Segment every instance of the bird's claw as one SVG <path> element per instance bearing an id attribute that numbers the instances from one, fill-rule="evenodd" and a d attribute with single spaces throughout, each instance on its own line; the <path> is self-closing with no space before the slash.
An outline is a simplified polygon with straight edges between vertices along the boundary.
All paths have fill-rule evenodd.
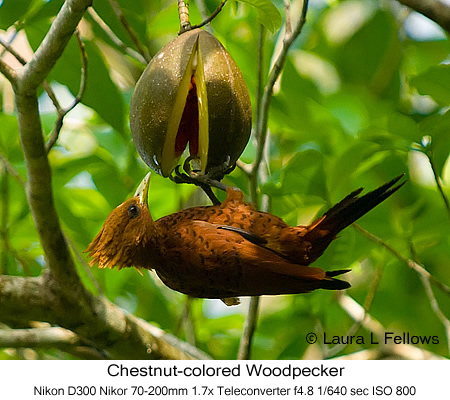
<path id="1" fill-rule="evenodd" d="M 226 298 L 222 298 L 221 300 L 224 304 L 228 306 L 232 306 L 239 305 L 240 303 L 240 299 L 237 297 L 230 297 Z"/>
<path id="2" fill-rule="evenodd" d="M 226 160 L 221 164 L 217 166 L 213 167 L 204 175 L 199 173 L 201 171 L 198 169 L 193 169 L 191 166 L 191 162 L 200 159 L 196 156 L 190 156 L 183 162 L 183 169 L 190 178 L 194 180 L 226 191 L 227 185 L 225 185 L 220 182 L 226 174 L 228 174 L 232 172 L 236 166 L 236 164 L 230 165 L 230 156 L 227 156 Z"/>
<path id="3" fill-rule="evenodd" d="M 176 183 L 186 183 L 193 184 L 202 188 L 214 204 L 220 204 L 220 202 L 212 191 L 211 187 L 214 187 L 227 192 L 228 185 L 220 182 L 224 175 L 232 172 L 236 165 L 234 164 L 230 166 L 230 157 L 228 156 L 226 161 L 220 165 L 210 169 L 207 174 L 200 174 L 200 169 L 193 169 L 191 165 L 191 161 L 198 159 L 198 156 L 190 156 L 183 162 L 183 168 L 184 172 L 181 171 L 181 166 L 179 165 L 174 169 L 174 174 L 169 177 Z"/>

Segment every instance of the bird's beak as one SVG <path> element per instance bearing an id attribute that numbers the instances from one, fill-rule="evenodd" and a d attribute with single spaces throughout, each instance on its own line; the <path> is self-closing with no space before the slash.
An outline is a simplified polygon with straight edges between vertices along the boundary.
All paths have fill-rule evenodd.
<path id="1" fill-rule="evenodd" d="M 148 195 L 149 187 L 151 172 L 149 172 L 144 178 L 139 185 L 135 193 L 134 197 L 139 197 L 140 204 L 143 205 L 147 205 L 148 199 Z"/>

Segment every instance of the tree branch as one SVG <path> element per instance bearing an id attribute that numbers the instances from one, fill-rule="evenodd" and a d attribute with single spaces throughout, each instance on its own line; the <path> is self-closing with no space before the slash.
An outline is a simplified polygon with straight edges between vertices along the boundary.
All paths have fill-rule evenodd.
<path id="1" fill-rule="evenodd" d="M 445 284 L 441 282 L 428 272 L 425 268 L 414 261 L 403 256 L 395 249 L 378 237 L 369 232 L 357 224 L 353 224 L 354 228 L 374 242 L 379 244 L 384 247 L 390 252 L 397 258 L 404 263 L 409 267 L 417 272 L 419 275 L 424 277 L 448 295 L 450 295 L 450 288 Z"/>
<path id="2" fill-rule="evenodd" d="M 48 327 L 44 328 L 20 329 L 0 329 L 0 348 L 35 348 L 55 348 L 83 359 L 105 359 L 104 355 L 86 344 L 82 339 L 72 332 L 63 328 L 53 327 Z"/>
<path id="3" fill-rule="evenodd" d="M 22 93 L 27 92 L 29 93 L 34 90 L 44 81 L 56 62 L 63 52 L 70 39 L 73 35 L 78 24 L 86 10 L 92 4 L 92 0 L 66 0 L 58 14 L 54 20 L 49 31 L 32 58 L 23 69 L 19 70 L 20 71 L 18 83 L 20 83 L 17 91 Z"/>
<path id="4" fill-rule="evenodd" d="M 16 105 L 21 141 L 27 168 L 28 181 L 26 187 L 27 196 L 33 219 L 38 231 L 47 262 L 57 280 L 65 283 L 71 288 L 81 286 L 74 264 L 69 252 L 61 230 L 59 219 L 53 201 L 53 192 L 51 182 L 51 171 L 43 139 L 42 129 L 38 107 L 37 93 L 25 94 L 16 92 Z"/>
<path id="5" fill-rule="evenodd" d="M 26 324 L 30 321 L 38 320 L 60 325 L 78 335 L 80 340 L 104 354 L 107 358 L 126 359 L 209 359 L 208 355 L 154 326 L 132 315 L 125 313 L 119 308 L 102 297 L 95 297 L 89 307 L 82 303 L 71 303 L 69 299 L 63 297 L 54 281 L 48 274 L 35 278 L 28 278 L 8 276 L 0 276 L 0 320 L 10 324 Z"/>
<path id="6" fill-rule="evenodd" d="M 268 82 L 266 85 L 261 102 L 261 113 L 260 117 L 256 122 L 256 137 L 258 144 L 255 160 L 252 166 L 253 167 L 252 171 L 253 175 L 257 175 L 262 161 L 268 133 L 268 123 L 269 109 L 274 87 L 280 75 L 285 63 L 289 49 L 295 40 L 300 34 L 306 22 L 306 17 L 308 6 L 308 0 L 303 0 L 303 4 L 300 19 L 294 31 L 288 35 L 287 31 L 283 40 L 283 47 L 274 64 L 270 72 Z"/>
<path id="7" fill-rule="evenodd" d="M 440 26 L 448 33 L 450 33 L 450 4 L 444 0 L 397 0 L 402 4 L 409 7 L 414 10 L 422 14 L 438 24 Z"/>
<path id="8" fill-rule="evenodd" d="M 31 347 L 35 348 L 42 347 L 54 347 L 59 348 L 69 346 L 74 346 L 82 344 L 82 342 L 78 336 L 72 332 L 63 328 L 53 327 L 49 327 L 45 328 L 15 329 L 0 329 L 0 347 L 7 348 Z"/>

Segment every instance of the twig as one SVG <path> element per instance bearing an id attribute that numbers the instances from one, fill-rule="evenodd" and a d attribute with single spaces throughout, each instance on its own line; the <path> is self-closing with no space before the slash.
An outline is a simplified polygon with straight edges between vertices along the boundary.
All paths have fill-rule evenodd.
<path id="1" fill-rule="evenodd" d="M 147 50 L 143 45 L 139 39 L 136 33 L 130 25 L 124 15 L 120 6 L 116 0 L 108 0 L 114 12 L 125 29 L 136 47 L 141 56 L 145 59 L 147 63 L 151 60 L 151 57 Z"/>
<path id="2" fill-rule="evenodd" d="M 253 175 L 257 175 L 263 157 L 268 131 L 268 113 L 274 86 L 284 66 L 288 51 L 295 40 L 301 32 L 306 21 L 306 17 L 308 6 L 308 0 L 304 0 L 303 3 L 300 19 L 294 31 L 289 36 L 286 31 L 282 49 L 275 62 L 270 72 L 268 82 L 266 85 L 262 98 L 261 107 L 262 108 L 260 117 L 256 123 L 256 138 L 258 142 L 258 146 L 256 151 L 256 155 L 252 171 Z"/>
<path id="3" fill-rule="evenodd" d="M 448 2 L 444 0 L 398 0 L 401 4 L 405 5 L 422 14 L 438 24 L 445 30 L 450 34 L 450 6 Z"/>
<path id="4" fill-rule="evenodd" d="M 255 332 L 258 318 L 259 297 L 251 297 L 248 311 L 242 335 L 240 341 L 237 358 L 240 359 L 248 359 L 250 355 L 254 332 Z M 263 69 L 264 51 L 264 46 L 265 30 L 264 26 L 260 23 L 258 42 L 258 55 L 257 72 L 258 80 L 256 96 L 256 119 L 259 120 L 261 112 L 261 102 L 263 90 L 264 68 Z M 246 173 L 249 179 L 250 191 L 250 197 L 253 204 L 258 205 L 258 193 L 257 189 L 258 183 L 258 177 L 252 173 L 252 167 L 249 165 L 242 165 L 241 169 Z"/>
<path id="5" fill-rule="evenodd" d="M 382 336 L 385 330 L 382 324 L 368 313 L 365 308 L 348 295 L 343 293 L 338 293 L 337 298 L 339 304 L 346 313 L 356 322 L 367 330 L 374 333 L 378 337 Z"/>
<path id="6" fill-rule="evenodd" d="M 0 54 L 0 72 L 9 80 L 12 85 L 16 79 L 16 75 L 14 69 L 10 67 L 7 63 L 2 60 L 1 58 L 5 52 L 6 51 L 7 51 L 14 55 L 11 51 L 11 48 L 14 53 L 16 52 L 12 49 L 11 44 L 13 42 L 17 35 L 17 31 L 16 30 L 7 44 L 0 36 L 0 44 L 2 45 L 4 49 L 3 50 Z"/>
<path id="7" fill-rule="evenodd" d="M 442 312 L 440 309 L 431 287 L 430 282 L 434 284 L 447 294 L 450 295 L 450 288 L 438 280 L 433 276 L 422 266 L 416 262 L 403 256 L 396 250 L 379 238 L 364 229 L 357 224 L 353 224 L 354 227 L 364 235 L 373 241 L 383 246 L 401 261 L 417 272 L 424 286 L 432 308 L 438 318 L 444 326 L 446 332 L 448 348 L 450 355 L 450 322 Z"/>
<path id="8" fill-rule="evenodd" d="M 66 47 L 70 39 L 74 33 L 80 20 L 88 7 L 91 6 L 92 0 L 66 0 L 52 24 L 49 31 L 31 59 L 20 71 L 20 86 L 17 90 L 22 93 L 29 92 L 35 89 L 45 80 Z"/>
<path id="9" fill-rule="evenodd" d="M 201 28 L 202 27 L 211 22 L 220 12 L 224 6 L 227 0 L 223 0 L 211 15 L 205 19 L 199 24 L 192 26 L 191 29 Z"/>
<path id="10" fill-rule="evenodd" d="M 386 248 L 390 252 L 397 258 L 404 263 L 409 267 L 414 270 L 420 275 L 424 277 L 448 295 L 450 295 L 450 287 L 441 282 L 428 272 L 425 268 L 414 261 L 403 256 L 396 250 L 388 244 L 381 239 L 366 230 L 357 224 L 354 223 L 352 226 L 365 236 L 376 243 Z"/>
<path id="11" fill-rule="evenodd" d="M 119 39 L 107 24 L 103 20 L 92 7 L 87 10 L 89 14 L 97 25 L 101 28 L 114 44 L 125 54 L 133 58 L 144 65 L 147 64 L 147 59 L 138 52 L 132 49 Z"/>
<path id="12" fill-rule="evenodd" d="M 450 356 L 450 320 L 446 318 L 446 317 L 441 310 L 431 287 L 430 280 L 421 274 L 420 273 L 420 277 L 430 302 L 430 304 L 435 314 L 440 321 L 443 325 L 445 329 L 447 340 L 447 347 L 448 353 Z"/>
<path id="13" fill-rule="evenodd" d="M 11 45 L 11 43 L 9 43 L 5 42 L 0 36 L 0 45 L 7 51 L 12 55 L 23 65 L 24 65 L 27 63 L 25 59 L 18 53 L 15 50 Z"/>
<path id="14" fill-rule="evenodd" d="M 250 177 L 251 171 L 251 167 L 250 165 L 245 163 L 241 160 L 240 159 L 236 161 L 236 166 L 241 170 L 249 177 Z"/>
<path id="15" fill-rule="evenodd" d="M 25 182 L 20 175 L 10 163 L 8 159 L 1 153 L 0 154 L 0 164 L 1 164 L 6 168 L 7 172 L 23 186 L 25 186 Z"/>
<path id="16" fill-rule="evenodd" d="M 24 188 L 26 183 L 25 182 L 20 175 L 5 156 L 1 153 L 0 154 L 0 164 L 4 166 L 9 175 L 10 175 L 16 180 L 17 180 Z"/>
<path id="17" fill-rule="evenodd" d="M 436 166 L 434 162 L 432 153 L 426 149 L 425 148 L 425 153 L 429 160 L 432 170 L 437 187 L 440 194 L 444 202 L 449 218 L 450 216 L 450 204 L 448 199 L 443 189 L 439 178 L 439 174 L 437 172 Z"/>
<path id="18" fill-rule="evenodd" d="M 66 232 L 63 232 L 66 240 L 75 256 L 78 261 L 82 266 L 87 275 L 95 287 L 97 291 L 97 294 L 104 296 L 104 293 L 100 285 L 93 275 L 91 267 L 87 263 L 85 258 L 77 247 L 75 243 L 70 239 Z"/>
<path id="19" fill-rule="evenodd" d="M 256 131 L 255 135 L 257 143 L 256 157 L 252 165 L 250 176 L 250 191 L 253 203 L 258 204 L 257 196 L 258 176 L 261 172 L 261 168 L 268 135 L 268 122 L 270 102 L 273 92 L 274 86 L 284 66 L 288 51 L 295 39 L 299 36 L 306 21 L 306 16 L 308 5 L 308 0 L 304 0 L 300 19 L 294 31 L 289 34 L 285 28 L 285 36 L 283 42 L 283 47 L 274 64 L 269 74 L 269 78 L 261 97 L 261 86 L 258 87 L 257 99 L 262 99 L 257 104 L 257 112 Z M 259 297 L 251 297 L 249 309 L 243 334 L 241 338 L 238 354 L 238 359 L 245 359 L 249 357 L 250 353 L 250 349 L 257 322 Z M 259 37 L 258 64 L 260 69 L 258 73 L 259 86 L 262 83 L 262 69 L 264 30 L 261 28 Z M 264 205 L 268 208 L 268 198 Z"/>
<path id="20" fill-rule="evenodd" d="M 43 81 L 42 85 L 47 94 L 55 107 L 58 113 L 62 110 L 54 92 L 50 85 L 45 81 Z M 10 43 L 5 43 L 0 37 L 0 44 L 23 65 L 27 65 L 27 61 L 18 53 L 15 50 L 11 45 Z"/>
<path id="21" fill-rule="evenodd" d="M 14 41 L 16 38 L 18 34 L 18 33 L 17 29 L 13 29 L 15 30 L 13 31 L 10 38 L 9 39 L 7 44 L 10 46 Z M 7 52 L 7 49 L 5 48 L 1 51 L 0 52 L 0 59 L 4 54 L 6 50 Z M 4 42 L 0 37 L 0 41 L 1 40 L 3 44 Z"/>
<path id="22" fill-rule="evenodd" d="M 191 26 L 189 18 L 189 9 L 188 0 L 178 0 L 178 11 L 180 22 L 180 29 L 179 34 L 181 34 L 187 31 L 191 30 Z"/>
<path id="23" fill-rule="evenodd" d="M 0 166 L 1 188 L 2 209 L 1 211 L 0 234 L 3 243 L 1 256 L 0 259 L 0 274 L 6 274 L 7 272 L 6 267 L 7 269 L 8 239 L 8 235 L 9 231 L 8 227 L 9 217 L 9 189 L 8 172 L 5 165 Z"/>
<path id="24" fill-rule="evenodd" d="M 290 0 L 284 0 L 285 10 L 285 30 L 287 35 L 290 35 L 292 32 L 292 24 L 291 20 L 290 7 L 291 5 Z"/>
<path id="25" fill-rule="evenodd" d="M 373 349 L 367 349 L 335 358 L 332 360 L 381 360 L 385 359 L 390 360 L 394 359 L 409 360 L 449 360 L 443 357 L 412 345 L 404 344 L 396 344 L 389 346 L 379 346 Z"/>
<path id="26" fill-rule="evenodd" d="M 438 303 L 431 286 L 429 278 L 421 274 L 420 273 L 420 277 L 430 302 L 430 304 L 435 314 L 444 326 L 446 334 L 447 340 L 448 352 L 450 356 L 450 321 L 444 314 L 441 310 Z M 414 245 L 410 240 L 410 247 L 413 258 L 418 262 L 418 257 Z"/>
<path id="27" fill-rule="evenodd" d="M 240 341 L 238 353 L 237 358 L 239 360 L 246 360 L 250 358 L 251 348 L 252 343 L 257 323 L 258 317 L 258 312 L 260 296 L 255 296 L 250 298 L 250 302 L 247 317 L 245 321 L 244 330 Z"/>
<path id="28" fill-rule="evenodd" d="M 341 293 L 337 293 L 339 303 L 346 312 L 352 311 L 350 315 L 355 322 L 349 329 L 345 335 L 347 337 L 355 335 L 358 330 L 361 326 L 365 327 L 369 327 L 372 332 L 374 332 L 381 340 L 383 333 L 382 325 L 373 321 L 370 316 L 369 312 L 375 296 L 376 290 L 378 289 L 382 274 L 383 268 L 377 268 L 375 278 L 371 285 L 362 307 L 355 301 L 348 296 Z M 345 349 L 348 344 L 338 344 L 328 349 L 325 353 L 324 358 L 329 358 L 334 356 Z M 357 313 L 354 312 L 356 304 L 360 307 Z M 350 300 L 353 300 L 354 306 L 350 306 Z"/>
<path id="29" fill-rule="evenodd" d="M 202 20 L 206 20 L 209 16 L 209 11 L 206 6 L 205 1 L 206 0 L 196 0 L 196 5 L 202 19 Z M 205 30 L 212 34 L 213 34 L 213 30 L 211 25 L 205 27 Z"/>
<path id="30" fill-rule="evenodd" d="M 259 27 L 258 48 L 258 62 L 257 73 L 258 78 L 256 92 L 256 106 L 255 108 L 256 124 L 258 128 L 259 122 L 263 117 L 263 109 L 262 104 L 264 96 L 264 44 L 266 29 L 261 23 Z M 262 159 L 259 162 L 258 171 L 254 169 L 256 161 L 254 161 L 253 165 L 248 166 L 248 173 L 250 180 L 250 192 L 252 201 L 255 205 L 259 204 L 258 199 L 258 176 L 257 172 L 260 170 Z M 260 146 L 261 136 L 257 129 L 255 136 L 258 146 Z M 268 113 L 268 107 L 266 111 Z"/>
<path id="31" fill-rule="evenodd" d="M 185 296 L 185 300 L 183 306 L 183 310 L 176 324 L 174 331 L 174 335 L 178 336 L 180 329 L 184 326 L 184 330 L 186 337 L 186 342 L 194 346 L 196 345 L 195 327 L 192 318 L 191 320 L 192 315 L 191 310 L 192 312 L 192 305 L 194 298 L 190 296 Z"/>
<path id="32" fill-rule="evenodd" d="M 63 111 L 51 86 L 44 80 L 42 84 L 44 89 L 52 102 L 56 109 L 58 114 L 63 112 Z M 17 59 L 22 65 L 26 65 L 27 61 L 18 53 L 15 50 L 11 45 L 10 43 L 5 43 L 0 37 L 0 43 L 4 48 L 7 51 Z"/>
<path id="33" fill-rule="evenodd" d="M 86 89 L 87 76 L 88 66 L 87 56 L 84 44 L 81 38 L 78 28 L 75 33 L 80 50 L 81 54 L 81 62 L 82 60 L 81 73 L 80 86 L 79 91 L 72 104 L 68 108 L 64 109 L 60 107 L 59 103 L 54 95 L 53 91 L 47 91 L 47 93 L 52 93 L 53 95 L 52 101 L 56 108 L 58 116 L 54 129 L 49 138 L 46 144 L 46 149 L 47 153 L 50 151 L 57 141 L 61 130 L 63 125 L 63 121 L 66 115 L 74 108 L 78 105 L 82 98 Z"/>
<path id="34" fill-rule="evenodd" d="M 13 85 L 16 83 L 17 77 L 16 71 L 11 67 L 2 59 L 0 57 L 0 73 L 2 73 L 9 82 Z"/>

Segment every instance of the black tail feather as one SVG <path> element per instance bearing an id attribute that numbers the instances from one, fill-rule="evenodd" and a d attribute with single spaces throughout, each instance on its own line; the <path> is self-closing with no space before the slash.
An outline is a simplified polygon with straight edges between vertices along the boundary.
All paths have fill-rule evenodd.
<path id="1" fill-rule="evenodd" d="M 321 289 L 332 290 L 342 290 L 351 287 L 350 283 L 338 279 L 334 279 L 333 278 L 329 279 L 325 279 L 320 281 L 321 285 L 320 286 Z"/>
<path id="2" fill-rule="evenodd" d="M 348 282 L 333 278 L 334 277 L 351 271 L 348 268 L 347 270 L 343 270 L 327 271 L 326 274 L 326 278 L 319 281 L 319 286 L 321 289 L 332 290 L 341 290 L 349 288 L 351 286 Z"/>
<path id="3" fill-rule="evenodd" d="M 338 270 L 330 271 L 326 271 L 326 276 L 329 277 L 333 277 L 341 275 L 347 273 L 351 271 L 350 269 L 345 269 L 343 270 Z"/>
<path id="4" fill-rule="evenodd" d="M 331 234 L 336 234 L 357 220 L 390 196 L 406 183 L 404 182 L 394 186 L 404 175 L 404 173 L 391 181 L 368 193 L 362 196 L 359 196 L 363 189 L 361 188 L 356 190 L 346 197 L 340 202 L 327 211 L 324 215 L 327 218 L 320 224 L 320 228 L 330 230 Z"/>

